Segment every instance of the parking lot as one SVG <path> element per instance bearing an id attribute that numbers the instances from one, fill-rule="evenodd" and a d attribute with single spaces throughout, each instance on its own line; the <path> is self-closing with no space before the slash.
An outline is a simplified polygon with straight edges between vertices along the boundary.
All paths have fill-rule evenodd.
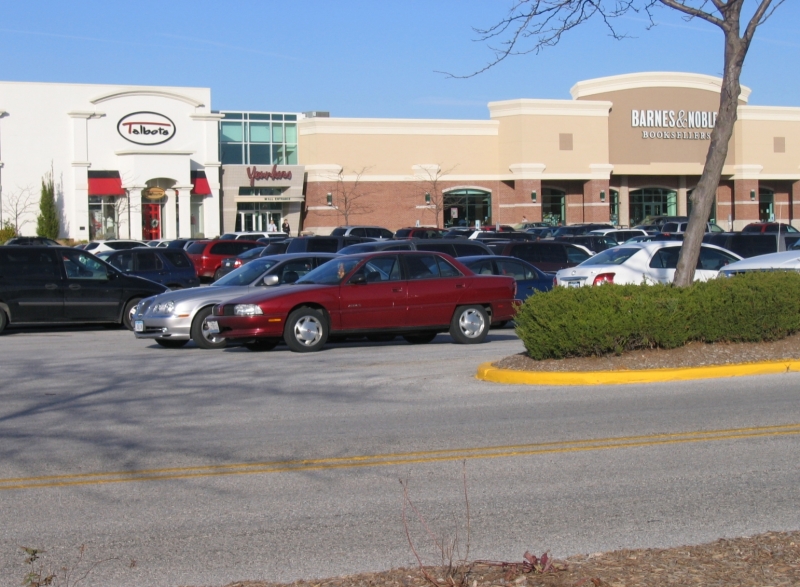
<path id="1" fill-rule="evenodd" d="M 772 428 L 799 423 L 797 375 L 680 384 L 566 389 L 491 384 L 474 379 L 476 365 L 524 350 L 512 329 L 492 330 L 485 345 L 455 345 L 443 334 L 430 344 L 352 342 L 327 345 L 321 353 L 291 353 L 284 345 L 263 354 L 236 348 L 210 352 L 191 346 L 167 350 L 118 328 L 10 329 L 0 339 L 3 384 L 0 393 L 0 586 L 20 584 L 24 570 L 19 545 L 44 548 L 53 562 L 72 561 L 83 543 L 90 561 L 114 557 L 88 578 L 85 585 L 220 585 L 243 579 L 293 580 L 415 564 L 402 526 L 400 478 L 408 481 L 411 495 L 433 526 L 448 535 L 464 514 L 463 466 L 467 474 L 472 532 L 471 557 L 516 561 L 527 548 L 562 555 L 631 546 L 664 546 L 799 527 L 796 454 L 799 437 Z M 696 430 L 751 430 L 740 440 L 708 440 Z M 636 448 L 620 448 L 608 438 L 639 438 Z M 663 443 L 666 433 L 682 435 L 680 444 Z"/>

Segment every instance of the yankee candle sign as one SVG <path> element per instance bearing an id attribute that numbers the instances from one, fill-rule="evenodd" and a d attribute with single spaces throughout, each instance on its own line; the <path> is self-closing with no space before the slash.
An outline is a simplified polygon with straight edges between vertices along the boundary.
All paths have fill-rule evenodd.
<path id="1" fill-rule="evenodd" d="M 120 135 L 125 139 L 133 143 L 141 145 L 157 145 L 168 141 L 174 137 L 176 131 L 174 123 L 166 116 L 154 112 L 142 111 L 129 114 L 122 118 L 118 123 L 117 128 Z"/>
<path id="2" fill-rule="evenodd" d="M 635 128 L 664 129 L 678 129 L 676 130 L 642 130 L 642 139 L 672 139 L 695 140 L 710 140 L 711 136 L 710 129 L 714 128 L 717 117 L 717 112 L 706 111 L 664 110 L 631 110 L 631 126 Z M 705 129 L 700 131 L 692 131 L 688 129 Z"/>
<path id="3" fill-rule="evenodd" d="M 258 171 L 256 167 L 247 167 L 247 174 L 250 181 L 250 186 L 253 187 L 256 180 L 292 180 L 292 174 L 291 170 L 278 170 L 277 165 L 273 165 L 272 169 L 268 171 Z"/>

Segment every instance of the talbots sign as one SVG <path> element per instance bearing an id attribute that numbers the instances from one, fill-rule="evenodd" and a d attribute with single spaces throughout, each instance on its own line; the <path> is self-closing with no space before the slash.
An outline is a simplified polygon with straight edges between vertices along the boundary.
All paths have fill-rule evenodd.
<path id="1" fill-rule="evenodd" d="M 717 117 L 717 112 L 708 111 L 664 110 L 631 110 L 631 126 L 635 128 L 642 128 L 642 139 L 710 140 L 711 132 L 715 125 Z"/>
<path id="2" fill-rule="evenodd" d="M 154 112 L 143 111 L 129 114 L 122 118 L 118 123 L 117 128 L 120 135 L 125 139 L 133 143 L 141 145 L 156 145 L 164 143 L 173 138 L 176 131 L 174 123 L 168 117 Z"/>

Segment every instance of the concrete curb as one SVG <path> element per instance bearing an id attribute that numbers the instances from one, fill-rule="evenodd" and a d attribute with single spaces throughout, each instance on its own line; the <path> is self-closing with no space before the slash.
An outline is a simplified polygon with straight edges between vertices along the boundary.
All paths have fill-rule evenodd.
<path id="1" fill-rule="evenodd" d="M 479 365 L 476 377 L 481 380 L 508 384 L 531 385 L 602 385 L 644 383 L 706 379 L 795 372 L 800 372 L 800 360 L 786 359 L 776 361 L 684 368 L 674 368 L 643 370 L 626 370 L 579 372 L 522 371 L 496 368 L 490 362 Z"/>

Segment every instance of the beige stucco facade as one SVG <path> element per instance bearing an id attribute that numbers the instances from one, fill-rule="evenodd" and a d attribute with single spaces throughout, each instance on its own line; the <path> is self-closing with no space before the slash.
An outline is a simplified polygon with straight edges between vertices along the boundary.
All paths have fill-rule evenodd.
<path id="1" fill-rule="evenodd" d="M 696 74 L 651 71 L 578 82 L 571 90 L 572 99 L 558 100 L 522 99 L 488 103 L 489 120 L 433 120 L 309 118 L 298 122 L 300 164 L 305 165 L 305 205 L 302 222 L 304 229 L 322 234 L 341 224 L 377 224 L 393 229 L 411 225 L 491 224 L 546 220 L 568 224 L 590 221 L 611 221 L 623 226 L 642 222 L 647 215 L 688 213 L 689 197 L 702 172 L 719 103 L 720 78 Z M 800 226 L 800 108 L 749 106 L 750 89 L 742 88 L 738 119 L 711 218 L 725 228 L 737 229 L 754 220 L 773 218 Z"/>

